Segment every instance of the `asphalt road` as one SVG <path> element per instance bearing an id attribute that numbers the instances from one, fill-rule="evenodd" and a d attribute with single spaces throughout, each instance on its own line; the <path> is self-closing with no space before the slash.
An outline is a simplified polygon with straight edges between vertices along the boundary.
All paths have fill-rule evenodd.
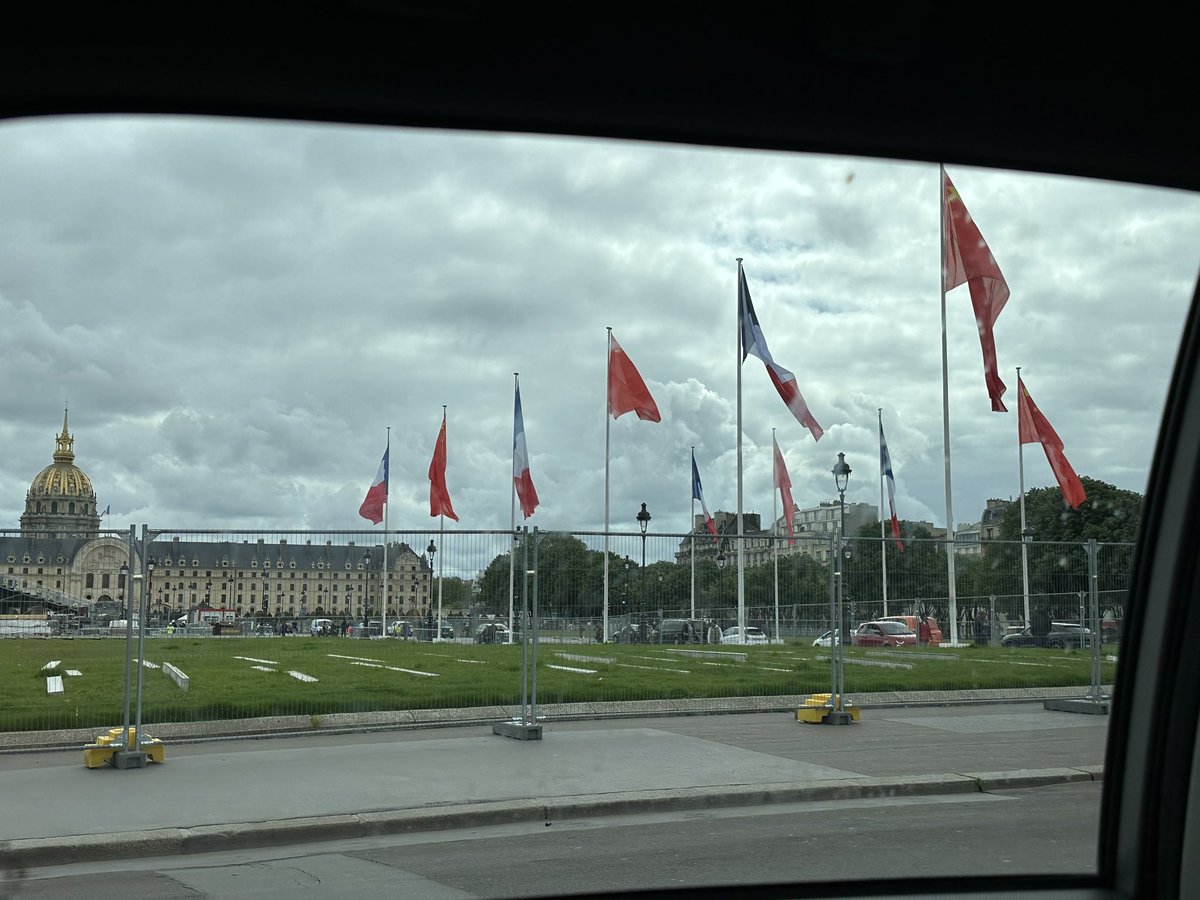
<path id="1" fill-rule="evenodd" d="M 166 898 L 294 898 L 298 896 L 442 898 L 551 896 L 590 891 L 818 880 L 875 875 L 892 879 L 915 875 L 995 875 L 1033 873 L 1083 873 L 1094 871 L 1101 784 L 1089 782 L 991 793 L 776 805 L 764 807 L 605 817 L 376 838 L 143 860 L 56 866 L 0 883 L 0 897 L 126 899 L 131 896 Z"/>

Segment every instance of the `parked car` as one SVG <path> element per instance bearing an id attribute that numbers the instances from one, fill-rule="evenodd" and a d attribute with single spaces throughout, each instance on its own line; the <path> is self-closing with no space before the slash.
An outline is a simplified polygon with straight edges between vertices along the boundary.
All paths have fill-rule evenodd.
<path id="1" fill-rule="evenodd" d="M 812 647 L 819 647 L 830 648 L 838 645 L 838 630 L 826 631 L 812 642 Z"/>
<path id="2" fill-rule="evenodd" d="M 611 640 L 616 643 L 649 643 L 656 641 L 657 633 L 654 628 L 648 625 L 628 624 L 612 633 Z"/>
<path id="3" fill-rule="evenodd" d="M 657 628 L 656 641 L 660 643 L 675 644 L 702 643 L 704 639 L 700 623 L 684 619 L 664 619 Z"/>
<path id="4" fill-rule="evenodd" d="M 1075 623 L 1052 622 L 1049 631 L 1041 642 L 1032 632 L 1030 626 L 1003 637 L 1000 642 L 1002 647 L 1032 647 L 1042 645 L 1056 649 L 1077 649 L 1091 646 L 1091 630 Z"/>
<path id="5" fill-rule="evenodd" d="M 497 622 L 485 622 L 477 627 L 475 637 L 476 643 L 488 644 L 510 643 L 510 633 L 507 625 Z"/>
<path id="6" fill-rule="evenodd" d="M 905 646 L 912 646 L 916 644 L 916 633 L 902 623 L 894 621 L 880 620 L 860 624 L 852 637 L 853 646 L 882 646 L 886 647 Z"/>
<path id="7" fill-rule="evenodd" d="M 744 640 L 738 626 L 724 629 L 720 640 L 722 644 L 768 644 L 768 637 L 761 629 L 755 626 L 746 626 Z"/>
<path id="8" fill-rule="evenodd" d="M 311 635 L 315 636 L 332 634 L 334 631 L 333 620 L 326 618 L 316 618 L 311 621 L 309 626 Z"/>
<path id="9" fill-rule="evenodd" d="M 885 621 L 899 622 L 918 635 L 921 643 L 933 646 L 940 646 L 944 634 L 933 617 L 926 616 L 921 623 L 921 627 L 918 632 L 918 618 L 914 615 L 900 615 L 898 616 L 887 616 L 879 617 L 876 621 L 887 622 Z"/>

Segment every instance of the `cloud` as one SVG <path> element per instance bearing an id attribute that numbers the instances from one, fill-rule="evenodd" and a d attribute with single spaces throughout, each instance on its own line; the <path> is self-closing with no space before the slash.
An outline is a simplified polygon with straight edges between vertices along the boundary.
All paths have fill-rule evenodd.
<path id="1" fill-rule="evenodd" d="M 513 372 L 520 372 L 531 467 L 543 503 L 530 525 L 597 531 L 604 525 L 605 327 L 610 325 L 659 400 L 664 422 L 610 421 L 610 518 L 627 529 L 644 501 L 663 531 L 686 531 L 691 509 L 689 457 L 694 445 L 710 509 L 733 509 L 737 501 L 736 262 L 742 256 L 760 320 L 777 360 L 792 370 L 827 436 L 818 444 L 790 417 L 755 359 L 742 368 L 744 506 L 769 518 L 772 488 L 770 438 L 774 426 L 801 506 L 833 496 L 831 465 L 842 450 L 854 469 L 848 500 L 878 502 L 876 410 L 883 409 L 903 517 L 944 520 L 937 168 L 922 164 L 555 138 L 178 118 L 116 117 L 9 122 L 0 128 L 7 173 L 0 189 L 0 317 L 6 325 L 0 516 L 15 528 L 29 483 L 49 460 L 63 402 L 69 400 L 78 461 L 117 520 L 200 528 L 362 528 L 356 512 L 392 426 L 392 528 L 429 528 L 427 466 L 445 403 L 450 437 L 448 483 L 464 529 L 509 527 Z M 1196 275 L 1200 204 L 1191 194 L 956 166 L 951 173 L 1004 271 L 1013 295 L 995 330 L 1012 413 L 990 413 L 966 287 L 949 293 L 946 306 L 955 519 L 975 520 L 988 497 L 1016 495 L 1015 366 L 1019 364 L 1078 472 L 1143 490 L 1180 330 Z M 1053 483 L 1036 456 L 1026 462 L 1027 487 Z"/>

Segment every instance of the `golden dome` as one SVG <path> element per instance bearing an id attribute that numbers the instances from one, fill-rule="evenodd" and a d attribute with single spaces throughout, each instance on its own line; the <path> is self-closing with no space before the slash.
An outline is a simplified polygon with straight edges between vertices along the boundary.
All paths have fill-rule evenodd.
<path id="1" fill-rule="evenodd" d="M 57 436 L 53 463 L 42 470 L 33 480 L 28 495 L 30 499 L 81 498 L 94 501 L 94 489 L 89 477 L 74 464 L 73 437 L 68 430 L 67 415 L 64 411 L 63 431 Z"/>

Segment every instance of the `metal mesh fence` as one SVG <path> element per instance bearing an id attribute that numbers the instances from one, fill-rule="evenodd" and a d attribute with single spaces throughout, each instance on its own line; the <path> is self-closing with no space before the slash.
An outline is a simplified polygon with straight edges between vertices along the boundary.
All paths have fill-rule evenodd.
<path id="1" fill-rule="evenodd" d="M 674 534 L 471 531 L 307 531 L 271 532 L 147 528 L 89 536 L 32 537 L 0 532 L 0 634 L 11 637 L 76 639 L 47 653 L 33 641 L 9 645 L 0 663 L 0 730 L 111 724 L 122 699 L 124 647 L 140 625 L 147 637 L 148 721 L 279 715 L 318 717 L 336 713 L 517 703 L 522 695 L 519 644 L 535 635 L 545 647 L 537 665 L 542 702 L 804 693 L 829 689 L 828 650 L 813 644 L 834 623 L 836 537 L 808 534 L 788 538 Z M 987 542 L 977 554 L 956 553 L 952 599 L 944 541 L 910 541 L 901 552 L 894 543 L 858 537 L 842 560 L 844 632 L 881 616 L 930 616 L 946 644 L 992 645 L 974 656 L 944 645 L 936 659 L 906 649 L 850 647 L 848 691 L 1086 683 L 1086 662 L 1064 656 L 1015 667 L 1000 642 L 1040 618 L 1087 627 L 1088 558 L 1083 544 Z M 1096 584 L 1104 639 L 1118 653 L 1134 547 L 1128 543 L 1099 545 Z M 752 640 L 759 646 L 730 645 L 730 632 L 743 615 Z M 537 577 L 527 577 L 526 543 L 537 537 Z M 187 688 L 161 674 L 166 662 L 187 673 Z M 521 612 L 537 589 L 538 619 Z M 50 694 L 48 674 L 63 674 L 61 691 Z"/>

